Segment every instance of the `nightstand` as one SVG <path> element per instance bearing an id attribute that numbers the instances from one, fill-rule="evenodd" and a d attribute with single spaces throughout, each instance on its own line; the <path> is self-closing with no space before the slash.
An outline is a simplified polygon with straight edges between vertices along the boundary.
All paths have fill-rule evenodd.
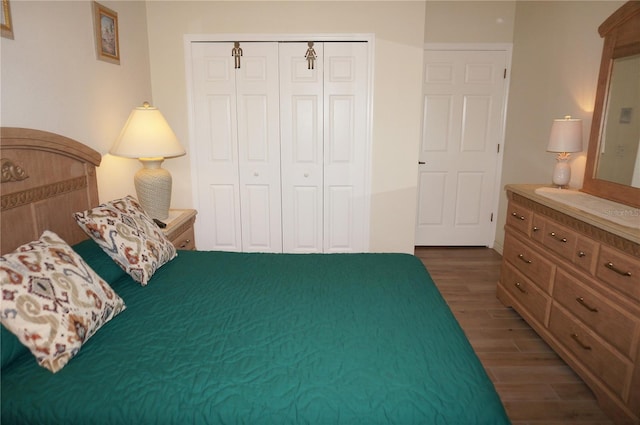
<path id="1" fill-rule="evenodd" d="M 193 209 L 171 209 L 169 212 L 169 217 L 164 221 L 167 225 L 162 231 L 177 249 L 182 250 L 195 250 L 196 248 L 195 243 L 194 226 L 197 211 Z"/>

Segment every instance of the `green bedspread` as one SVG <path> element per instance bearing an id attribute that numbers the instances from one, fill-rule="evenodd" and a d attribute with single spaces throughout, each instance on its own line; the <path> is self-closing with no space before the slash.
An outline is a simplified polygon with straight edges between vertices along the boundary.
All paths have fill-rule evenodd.
<path id="1" fill-rule="evenodd" d="M 87 242 L 76 248 L 101 275 L 111 278 L 113 287 L 126 302 L 127 309 L 97 332 L 63 370 L 54 374 L 38 366 L 30 353 L 23 353 L 1 371 L 2 424 L 317 424 L 509 424 L 500 400 L 474 352 L 421 262 L 413 256 L 400 254 L 255 254 L 181 251 L 176 259 L 161 268 L 146 287 L 141 287 L 119 271 Z M 11 345 L 3 332 L 3 347 Z"/>

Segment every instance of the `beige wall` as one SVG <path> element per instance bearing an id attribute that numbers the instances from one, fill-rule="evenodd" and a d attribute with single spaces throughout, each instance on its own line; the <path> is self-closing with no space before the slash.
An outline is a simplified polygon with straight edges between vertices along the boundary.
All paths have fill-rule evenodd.
<path id="1" fill-rule="evenodd" d="M 23 126 L 56 132 L 76 139 L 106 154 L 133 107 L 148 99 L 161 109 L 188 149 L 188 125 L 183 34 L 244 33 L 370 33 L 375 35 L 374 102 L 371 245 L 373 250 L 411 252 L 414 235 L 417 149 L 420 135 L 422 52 L 423 43 L 514 42 L 506 132 L 502 183 L 549 183 L 555 156 L 545 151 L 551 120 L 569 114 L 584 119 L 585 144 L 588 136 L 602 42 L 595 29 L 622 1 L 503 1 L 488 2 L 478 1 L 282 2 L 259 2 L 150 1 L 101 1 L 119 13 L 121 66 L 95 60 L 91 1 L 11 1 L 15 40 L 1 39 L 1 100 L 0 123 L 5 126 Z M 136 161 L 105 156 L 98 175 L 102 201 L 134 192 L 132 177 L 139 166 Z M 191 206 L 190 157 L 186 156 L 164 162 L 174 177 L 173 207 Z M 572 185 L 581 186 L 584 167 L 584 155 L 574 155 Z M 495 248 L 501 250 L 506 201 L 502 194 Z"/>
<path id="2" fill-rule="evenodd" d="M 551 184 L 551 178 L 556 154 L 545 152 L 552 120 L 567 115 L 583 119 L 584 149 L 586 150 L 590 128 L 602 47 L 603 43 L 597 32 L 598 26 L 614 11 L 624 3 L 620 1 L 517 1 L 514 29 L 514 42 L 502 178 L 502 185 L 513 183 L 532 183 Z M 582 186 L 586 153 L 573 154 L 571 186 L 578 188 Z M 498 218 L 495 248 L 501 252 L 504 236 L 504 226 L 506 214 L 506 195 L 502 193 Z"/>
<path id="3" fill-rule="evenodd" d="M 184 56 L 183 34 L 245 33 L 250 34 L 325 34 L 366 33 L 375 35 L 374 93 L 372 168 L 371 251 L 413 252 L 417 172 L 417 156 L 421 116 L 421 104 L 420 95 L 424 33 L 424 3 L 415 1 L 347 2 L 308 1 L 300 2 L 219 2 L 153 1 L 147 4 L 147 19 L 149 32 L 152 88 L 156 104 L 163 112 L 181 140 L 188 142 L 188 111 Z M 174 176 L 173 205 L 188 206 L 192 203 L 190 159 L 188 155 L 165 163 Z"/>
<path id="4" fill-rule="evenodd" d="M 151 100 L 145 3 L 141 2 L 123 2 L 101 1 L 103 5 L 118 12 L 121 58 L 120 66 L 96 60 L 91 1 L 10 1 L 15 40 L 1 38 L 1 105 L 0 122 L 2 126 L 28 127 L 58 133 L 75 139 L 103 153 L 107 152 L 124 124 L 131 109 L 145 100 Z M 135 194 L 132 177 L 139 166 L 137 161 L 105 156 L 98 172 L 101 201 L 130 193 Z"/>
<path id="5" fill-rule="evenodd" d="M 512 43 L 513 37 L 516 1 L 426 1 L 425 31 L 425 42 L 430 43 Z"/>

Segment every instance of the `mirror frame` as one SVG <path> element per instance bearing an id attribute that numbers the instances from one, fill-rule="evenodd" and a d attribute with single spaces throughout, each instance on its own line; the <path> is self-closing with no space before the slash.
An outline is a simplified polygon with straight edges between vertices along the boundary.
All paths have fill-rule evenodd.
<path id="1" fill-rule="evenodd" d="M 609 82 L 614 59 L 634 55 L 640 53 L 640 1 L 631 0 L 624 4 L 602 23 L 598 29 L 600 36 L 604 38 L 604 42 L 589 140 L 584 179 L 582 191 L 603 198 L 634 207 L 640 208 L 640 188 L 625 185 L 596 178 L 599 147 L 609 87 Z"/>

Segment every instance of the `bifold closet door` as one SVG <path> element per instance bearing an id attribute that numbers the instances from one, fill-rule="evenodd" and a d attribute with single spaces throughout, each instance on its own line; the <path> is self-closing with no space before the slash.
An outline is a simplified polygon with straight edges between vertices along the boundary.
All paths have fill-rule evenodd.
<path id="1" fill-rule="evenodd" d="M 368 98 L 367 44 L 354 42 L 326 42 L 313 45 L 317 58 L 312 68 L 305 58 L 308 43 L 281 43 L 280 48 L 280 103 L 283 246 L 285 252 L 358 252 L 366 250 L 366 219 L 365 184 L 367 149 L 366 135 Z"/>
<path id="2" fill-rule="evenodd" d="M 192 43 L 192 53 L 194 124 L 196 141 L 196 179 L 199 213 L 199 245 L 204 249 L 243 251 L 282 252 L 280 178 L 278 79 L 278 43 L 241 43 L 242 53 L 238 68 L 232 52 L 233 43 L 216 43 Z"/>

